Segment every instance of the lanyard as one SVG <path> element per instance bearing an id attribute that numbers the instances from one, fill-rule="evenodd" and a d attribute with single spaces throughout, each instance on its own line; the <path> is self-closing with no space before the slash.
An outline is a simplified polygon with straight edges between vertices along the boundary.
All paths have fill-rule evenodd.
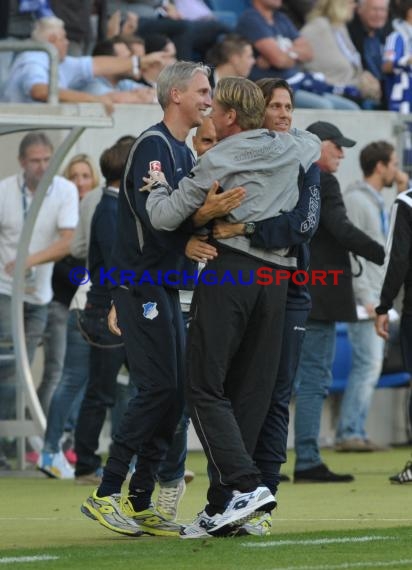
<path id="1" fill-rule="evenodd" d="M 22 196 L 23 215 L 23 219 L 26 220 L 28 212 L 28 208 L 29 208 L 27 201 L 27 192 L 26 194 L 27 187 L 25 181 L 23 181 L 23 183 L 20 187 L 21 192 Z"/>

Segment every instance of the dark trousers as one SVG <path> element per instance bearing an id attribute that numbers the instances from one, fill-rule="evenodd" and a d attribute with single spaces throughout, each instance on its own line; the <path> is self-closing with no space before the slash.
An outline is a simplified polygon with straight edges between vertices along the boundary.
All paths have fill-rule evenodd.
<path id="1" fill-rule="evenodd" d="M 101 465 L 101 457 L 96 454 L 99 443 L 99 438 L 106 416 L 107 409 L 115 405 L 117 389 L 117 376 L 121 367 L 127 360 L 122 338 L 112 334 L 109 330 L 107 324 L 108 309 L 94 306 L 86 308 L 81 319 L 82 332 L 90 343 L 89 368 L 89 378 L 77 421 L 75 433 L 75 451 L 77 455 L 76 476 L 95 472 Z"/>
<path id="2" fill-rule="evenodd" d="M 118 430 L 115 435 L 109 458 L 104 471 L 103 482 L 113 474 L 124 479 L 127 474 L 132 456 L 137 452 L 138 464 L 130 482 L 130 489 L 153 490 L 160 462 L 165 456 L 173 439 L 177 424 L 182 415 L 184 406 L 183 389 L 184 355 L 184 326 L 179 300 L 178 291 L 148 284 L 143 284 L 130 293 L 127 289 L 120 288 L 113 291 L 119 326 L 123 334 L 131 381 L 137 389 L 137 395 L 131 398 Z"/>
<path id="3" fill-rule="evenodd" d="M 261 286 L 254 282 L 249 285 L 220 284 L 229 272 L 236 278 L 243 270 L 246 280 L 250 271 L 255 271 L 265 263 L 228 250 L 222 250 L 216 260 L 208 263 L 207 270 L 213 272 L 219 283 L 215 285 L 206 285 L 201 280 L 196 288 L 191 309 L 191 319 L 188 336 L 187 363 L 187 400 L 192 421 L 207 456 L 210 479 L 208 502 L 213 509 L 222 510 L 227 500 L 227 490 L 254 488 L 260 481 L 260 472 L 252 458 L 260 431 L 269 407 L 279 362 L 286 298 L 287 284 Z"/>
<path id="4" fill-rule="evenodd" d="M 412 374 L 412 315 L 407 315 L 403 314 L 401 318 L 400 331 L 400 340 L 402 352 L 403 359 L 406 370 Z M 410 428 L 412 432 L 412 390 L 409 396 L 409 414 Z"/>
<path id="5" fill-rule="evenodd" d="M 281 355 L 278 372 L 271 400 L 270 407 L 261 431 L 259 437 L 253 457 L 262 475 L 262 480 L 275 495 L 279 481 L 281 464 L 286 462 L 287 442 L 289 418 L 289 405 L 305 332 L 305 327 L 310 308 L 304 309 L 291 306 L 286 309 Z"/>

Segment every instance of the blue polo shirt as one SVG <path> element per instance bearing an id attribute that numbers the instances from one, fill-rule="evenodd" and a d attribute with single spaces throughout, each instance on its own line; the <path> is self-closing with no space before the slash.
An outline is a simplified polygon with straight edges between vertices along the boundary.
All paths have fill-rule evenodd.
<path id="1" fill-rule="evenodd" d="M 273 38 L 280 44 L 286 40 L 294 41 L 300 36 L 299 32 L 290 19 L 282 12 L 276 11 L 273 24 L 267 22 L 261 14 L 254 8 L 246 9 L 240 16 L 235 31 L 245 38 L 253 45 L 259 40 L 267 38 Z M 251 80 L 256 80 L 264 77 L 273 76 L 285 79 L 288 79 L 301 70 L 296 66 L 286 69 L 281 69 L 273 67 L 264 70 L 254 65 L 250 74 Z M 260 54 L 255 49 L 255 56 Z"/>

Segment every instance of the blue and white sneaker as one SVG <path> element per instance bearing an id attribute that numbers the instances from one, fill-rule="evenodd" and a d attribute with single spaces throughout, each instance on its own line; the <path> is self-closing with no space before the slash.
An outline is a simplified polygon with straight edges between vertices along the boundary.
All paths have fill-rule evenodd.
<path id="1" fill-rule="evenodd" d="M 238 491 L 233 491 L 233 496 L 226 508 L 224 512 L 220 515 L 218 519 L 208 533 L 214 535 L 219 535 L 219 530 L 227 526 L 232 526 L 235 522 L 240 521 L 254 512 L 260 510 L 264 506 L 269 510 L 275 508 L 277 503 L 275 498 L 266 486 L 260 484 L 254 491 L 242 493 Z"/>
<path id="2" fill-rule="evenodd" d="M 40 454 L 36 467 L 50 478 L 59 479 L 74 479 L 74 470 L 67 460 L 62 451 L 55 453 L 51 453 L 43 451 Z"/>
<path id="3" fill-rule="evenodd" d="M 190 539 L 207 538 L 211 537 L 210 531 L 214 528 L 219 521 L 222 516 L 221 514 L 216 514 L 210 517 L 205 511 L 201 511 L 198 515 L 194 521 L 190 524 L 185 526 L 180 533 L 180 538 L 185 539 Z"/>

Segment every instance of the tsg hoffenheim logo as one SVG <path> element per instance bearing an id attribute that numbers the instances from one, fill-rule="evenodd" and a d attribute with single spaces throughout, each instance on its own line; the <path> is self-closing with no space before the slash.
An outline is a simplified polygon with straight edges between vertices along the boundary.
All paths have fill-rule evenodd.
<path id="1" fill-rule="evenodd" d="M 157 317 L 159 313 L 157 309 L 157 303 L 155 302 L 148 302 L 143 304 L 142 303 L 143 311 L 143 316 L 148 319 L 152 320 Z"/>

